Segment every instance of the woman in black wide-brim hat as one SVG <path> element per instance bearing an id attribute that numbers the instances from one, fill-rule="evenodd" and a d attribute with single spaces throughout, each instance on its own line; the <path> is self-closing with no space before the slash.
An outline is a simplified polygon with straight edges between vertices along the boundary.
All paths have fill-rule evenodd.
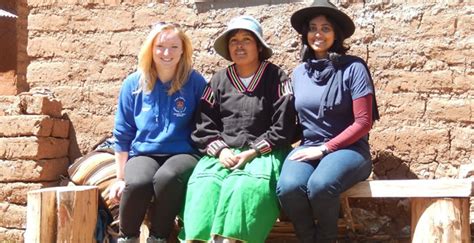
<path id="1" fill-rule="evenodd" d="M 293 222 L 297 236 L 301 242 L 334 242 L 337 237 L 337 223 L 339 212 L 339 195 L 358 182 L 366 179 L 371 172 L 372 166 L 368 141 L 368 135 L 374 120 L 379 118 L 372 79 L 364 61 L 358 57 L 346 55 L 348 48 L 344 46 L 344 40 L 354 33 L 355 27 L 352 19 L 328 1 L 316 0 L 312 5 L 297 11 L 291 16 L 291 23 L 294 29 L 302 35 L 302 63 L 294 69 L 292 76 L 296 107 L 303 132 L 301 145 L 293 150 L 285 160 L 277 188 L 277 193 L 284 212 Z"/>

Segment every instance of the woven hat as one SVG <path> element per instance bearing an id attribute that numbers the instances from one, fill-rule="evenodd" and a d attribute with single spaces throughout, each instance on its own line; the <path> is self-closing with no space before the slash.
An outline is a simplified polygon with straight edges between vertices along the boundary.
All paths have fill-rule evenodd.
<path id="1" fill-rule="evenodd" d="M 353 34 L 355 30 L 355 26 L 351 18 L 343 12 L 338 9 L 334 4 L 327 0 L 315 0 L 310 6 L 299 10 L 293 13 L 291 17 L 291 22 L 292 26 L 298 33 L 303 34 L 303 27 L 308 25 L 309 21 L 314 17 L 321 14 L 329 17 L 335 21 L 342 31 L 344 38 L 348 38 Z"/>
<path id="2" fill-rule="evenodd" d="M 261 53 L 263 59 L 267 59 L 271 57 L 273 53 L 272 49 L 269 46 L 263 39 L 263 33 L 262 28 L 259 22 L 254 18 L 250 16 L 239 16 L 232 19 L 229 23 L 226 30 L 215 40 L 214 44 L 214 48 L 219 55 L 228 60 L 232 62 L 228 49 L 228 40 L 227 36 L 232 30 L 241 29 L 249 31 L 255 34 L 259 41 L 262 45 L 263 49 Z"/>

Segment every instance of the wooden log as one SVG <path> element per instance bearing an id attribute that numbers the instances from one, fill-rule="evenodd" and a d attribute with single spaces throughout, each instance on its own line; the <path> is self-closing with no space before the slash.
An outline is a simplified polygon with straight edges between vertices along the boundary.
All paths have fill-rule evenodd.
<path id="1" fill-rule="evenodd" d="M 25 242 L 56 242 L 56 194 L 55 190 L 47 189 L 42 189 L 28 192 L 27 197 L 27 226 L 25 234 Z"/>
<path id="2" fill-rule="evenodd" d="M 469 197 L 464 198 L 412 198 L 411 203 L 411 223 L 412 227 L 411 232 L 412 238 L 412 242 L 417 243 L 433 243 L 431 242 L 446 243 L 456 242 L 463 243 L 469 243 L 471 242 L 469 218 Z"/>
<path id="3" fill-rule="evenodd" d="M 57 191 L 57 211 L 58 217 L 57 232 L 58 230 L 57 238 L 57 242 L 82 242 L 80 243 L 96 242 L 94 234 L 97 221 L 98 207 L 98 188 L 94 186 L 80 186 L 78 187 L 59 187 Z"/>
<path id="4" fill-rule="evenodd" d="M 25 237 L 25 242 L 41 243 L 44 242 L 73 242 L 88 243 L 96 242 L 94 236 L 97 219 L 98 205 L 98 188 L 95 186 L 76 186 L 72 187 L 62 187 L 46 188 L 29 192 L 27 206 L 27 227 Z"/>

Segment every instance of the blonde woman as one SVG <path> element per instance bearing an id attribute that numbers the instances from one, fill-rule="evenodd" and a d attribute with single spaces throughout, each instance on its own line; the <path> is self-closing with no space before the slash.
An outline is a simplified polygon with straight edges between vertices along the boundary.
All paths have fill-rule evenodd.
<path id="1" fill-rule="evenodd" d="M 139 228 L 150 206 L 150 236 L 146 242 L 165 242 L 171 232 L 175 218 L 183 204 L 187 181 L 199 158 L 190 138 L 194 125 L 194 113 L 206 84 L 205 80 L 199 73 L 192 69 L 192 43 L 183 31 L 173 24 L 160 23 L 153 28 L 144 42 L 138 57 L 138 70 L 127 77 L 121 88 L 115 120 L 114 135 L 116 140 L 115 151 L 117 170 L 117 180 L 110 190 L 110 199 L 120 201 L 119 213 L 120 227 L 120 237 L 117 242 L 137 242 L 140 234 Z"/>

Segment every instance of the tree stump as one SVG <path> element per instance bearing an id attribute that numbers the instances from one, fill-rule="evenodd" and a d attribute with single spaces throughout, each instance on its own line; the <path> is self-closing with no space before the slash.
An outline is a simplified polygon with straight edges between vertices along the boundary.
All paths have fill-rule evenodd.
<path id="1" fill-rule="evenodd" d="M 465 243 L 470 243 L 471 241 L 469 219 L 469 198 L 412 198 L 411 203 L 411 222 L 412 230 L 411 228 L 412 242 L 415 243 L 450 243 L 454 242 Z"/>
<path id="2" fill-rule="evenodd" d="M 94 186 L 76 186 L 72 187 L 57 187 L 40 189 L 28 192 L 27 203 L 27 227 L 25 235 L 25 242 L 39 243 L 48 242 L 69 242 L 88 243 L 96 242 L 94 235 L 97 221 L 98 205 L 98 188 Z"/>

